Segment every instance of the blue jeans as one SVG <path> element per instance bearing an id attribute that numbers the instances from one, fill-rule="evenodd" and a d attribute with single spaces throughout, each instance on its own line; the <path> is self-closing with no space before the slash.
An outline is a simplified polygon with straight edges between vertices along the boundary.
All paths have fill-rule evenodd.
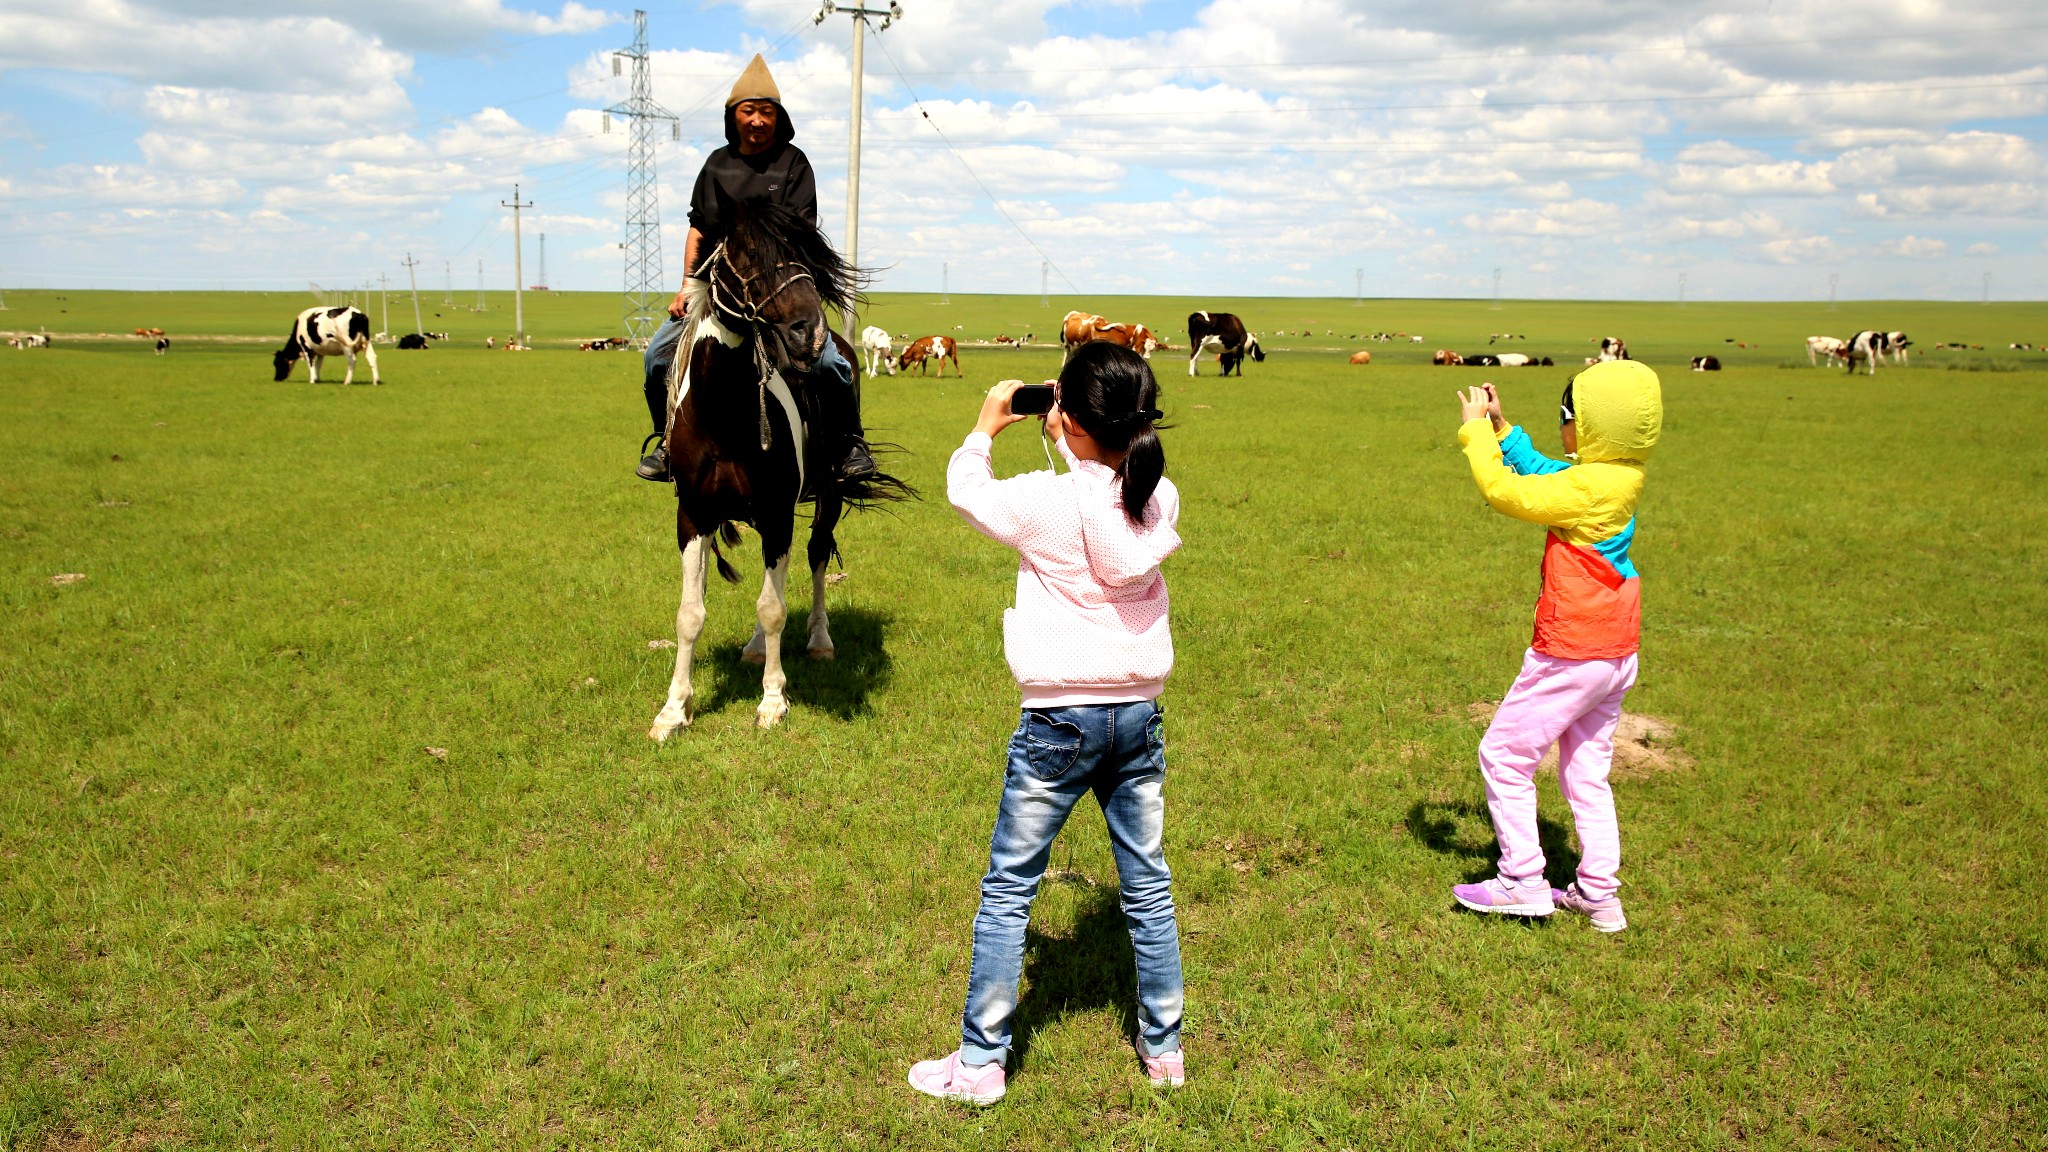
<path id="1" fill-rule="evenodd" d="M 1022 967 L 1029 910 L 1047 866 L 1053 841 L 1083 794 L 1093 791 L 1104 813 L 1118 870 L 1121 900 L 1136 958 L 1139 1042 L 1148 1056 L 1178 1050 L 1184 996 L 1176 916 L 1162 847 L 1165 763 L 1161 708 L 1149 702 L 1026 710 L 1010 742 L 1004 789 L 975 922 L 969 988 L 962 1020 L 961 1059 L 969 1065 L 1006 1062 Z"/>
<path id="2" fill-rule="evenodd" d="M 643 391 L 655 433 L 665 434 L 667 430 L 667 377 L 686 322 L 670 316 L 652 337 L 643 357 L 644 375 Z M 820 385 L 831 383 L 849 391 L 853 385 L 853 367 L 840 350 L 836 342 L 828 338 L 823 353 L 809 377 Z"/>

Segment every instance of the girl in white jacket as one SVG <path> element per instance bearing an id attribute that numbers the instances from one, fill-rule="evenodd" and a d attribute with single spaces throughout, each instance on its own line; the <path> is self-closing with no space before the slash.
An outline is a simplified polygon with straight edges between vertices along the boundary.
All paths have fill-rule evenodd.
<path id="1" fill-rule="evenodd" d="M 978 531 L 1020 552 L 1016 605 L 1004 615 L 1006 657 L 1022 691 L 1023 716 L 1010 741 L 1005 784 L 975 924 L 972 963 L 959 1050 L 911 1068 L 909 1083 L 929 1095 L 983 1105 L 1002 1098 L 1028 918 L 1055 837 L 1082 796 L 1093 791 L 1104 810 L 1118 868 L 1121 896 L 1136 956 L 1140 1060 L 1153 1085 L 1178 1087 L 1185 1077 L 1180 1038 L 1182 983 L 1177 924 L 1162 845 L 1165 760 L 1159 696 L 1173 664 L 1167 593 L 1158 565 L 1179 547 L 1177 490 L 1163 477 L 1164 455 L 1156 433 L 1158 386 L 1143 358 L 1123 347 L 1097 342 L 1080 349 L 1060 373 L 1058 402 L 1045 420 L 1070 468 L 995 480 L 989 455 L 993 437 L 1020 420 L 1009 403 L 1020 381 L 1004 381 L 987 393 L 978 423 L 948 463 L 948 499 Z"/>

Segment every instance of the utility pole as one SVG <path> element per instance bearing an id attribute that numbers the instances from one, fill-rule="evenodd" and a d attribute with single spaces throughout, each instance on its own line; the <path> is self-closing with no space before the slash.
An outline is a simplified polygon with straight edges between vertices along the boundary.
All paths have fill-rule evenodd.
<path id="1" fill-rule="evenodd" d="M 1829 286 L 1828 311 L 1833 312 L 1837 311 L 1837 290 L 1839 278 L 1839 273 L 1830 273 L 1828 279 Z"/>
<path id="2" fill-rule="evenodd" d="M 848 169 L 848 197 L 845 257 L 849 266 L 858 267 L 858 219 L 863 107 L 864 39 L 868 17 L 881 17 L 877 33 L 884 31 L 903 15 L 900 3 L 890 0 L 887 9 L 870 9 L 858 3 L 843 8 L 833 0 L 824 0 L 814 18 L 814 25 L 819 25 L 836 12 L 848 13 L 852 22 L 851 72 L 851 106 Z M 845 333 L 850 337 L 855 330 L 856 318 L 853 304 L 849 300 L 844 317 Z"/>
<path id="3" fill-rule="evenodd" d="M 415 313 L 415 333 L 422 333 L 424 330 L 417 290 L 416 269 L 419 262 L 408 253 L 403 265 L 408 269 L 412 300 Z"/>
<path id="4" fill-rule="evenodd" d="M 680 119 L 652 98 L 646 11 L 634 10 L 635 38 L 629 47 L 612 53 L 613 76 L 622 76 L 625 60 L 633 62 L 629 99 L 604 110 L 603 129 L 608 134 L 614 114 L 629 121 L 625 218 L 626 272 L 623 289 L 622 335 L 643 349 L 666 318 L 666 305 L 670 296 L 663 276 L 654 131 L 656 121 L 668 121 L 672 140 L 680 140 Z"/>
<path id="5" fill-rule="evenodd" d="M 1358 266 L 1355 270 L 1355 281 L 1354 306 L 1363 307 L 1363 268 Z"/>
<path id="6" fill-rule="evenodd" d="M 1682 271 L 1679 277 L 1678 292 L 1678 307 L 1682 310 L 1685 306 L 1686 298 L 1687 274 Z"/>
<path id="7" fill-rule="evenodd" d="M 454 304 L 452 282 L 452 260 L 444 260 L 445 284 L 443 306 L 451 308 Z"/>
<path id="8" fill-rule="evenodd" d="M 1491 310 L 1500 310 L 1501 306 L 1500 295 L 1500 290 L 1502 275 L 1502 269 L 1496 266 L 1492 271 L 1493 297 Z"/>
<path id="9" fill-rule="evenodd" d="M 514 333 L 517 343 L 523 345 L 527 343 L 523 320 L 523 243 L 521 237 L 521 209 L 534 206 L 531 202 L 521 203 L 518 186 L 515 182 L 514 196 L 511 202 L 501 202 L 501 206 L 512 208 L 514 217 L 515 249 L 515 316 Z"/>
<path id="10" fill-rule="evenodd" d="M 380 273 L 378 280 L 380 287 L 379 291 L 382 322 L 380 326 L 380 332 L 385 335 L 389 335 L 388 310 L 388 275 Z"/>
<path id="11" fill-rule="evenodd" d="M 484 282 L 484 262 L 480 257 L 478 261 L 477 278 L 477 293 L 474 311 L 481 313 L 487 310 Z"/>
<path id="12" fill-rule="evenodd" d="M 1049 261 L 1041 260 L 1041 307 L 1049 307 Z"/>
<path id="13" fill-rule="evenodd" d="M 539 237 L 539 269 L 537 281 L 535 288 L 539 290 L 549 290 L 546 257 L 545 232 L 540 232 Z"/>
<path id="14" fill-rule="evenodd" d="M 1983 294 L 1981 303 L 1985 306 L 1988 306 L 1991 280 L 1993 275 L 1988 271 L 1983 274 Z"/>
<path id="15" fill-rule="evenodd" d="M 949 287 L 949 263 L 942 262 L 942 295 L 941 304 L 950 304 Z"/>

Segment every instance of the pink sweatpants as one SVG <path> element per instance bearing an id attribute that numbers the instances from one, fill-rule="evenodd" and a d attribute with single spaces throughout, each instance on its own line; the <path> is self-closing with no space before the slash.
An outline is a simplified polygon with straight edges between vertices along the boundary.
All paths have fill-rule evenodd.
<path id="1" fill-rule="evenodd" d="M 1538 836 L 1536 770 L 1553 742 L 1559 747 L 1561 789 L 1572 810 L 1582 852 L 1577 874 L 1581 892 L 1591 899 L 1604 899 L 1617 893 L 1620 856 L 1618 826 L 1608 777 L 1622 701 L 1637 676 L 1637 656 L 1573 661 L 1530 652 L 1480 744 L 1479 756 L 1491 817 L 1502 852 L 1499 871 L 1503 877 L 1530 884 L 1542 880 L 1545 862 Z"/>

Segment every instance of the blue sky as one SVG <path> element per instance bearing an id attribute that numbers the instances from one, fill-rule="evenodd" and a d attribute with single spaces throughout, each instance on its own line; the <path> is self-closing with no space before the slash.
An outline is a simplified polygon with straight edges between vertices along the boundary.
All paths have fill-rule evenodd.
<path id="1" fill-rule="evenodd" d="M 1853 11 L 1812 0 L 1701 4 L 1672 0 L 1098 3 L 903 0 L 907 18 L 869 43 L 860 255 L 887 289 L 936 290 L 945 266 L 954 291 L 1036 291 L 1041 257 L 1055 265 L 1055 291 L 1349 295 L 1359 268 L 1371 296 L 1486 296 L 1496 267 L 1508 296 L 1643 299 L 1710 299 L 1824 299 L 1833 275 L 1843 297 L 1974 298 L 2048 299 L 2048 14 L 2034 4 L 1874 1 Z M 631 39 L 630 10 L 560 2 L 369 0 L 331 7 L 277 0 L 0 0 L 0 286 L 295 288 L 403 278 L 406 254 L 418 258 L 423 290 L 474 289 L 479 259 L 492 288 L 511 285 L 510 187 L 536 203 L 525 233 L 530 282 L 544 231 L 554 288 L 617 288 L 625 133 L 603 133 L 597 110 L 624 95 L 607 53 Z M 836 238 L 844 228 L 849 21 L 810 22 L 815 2 L 744 0 L 651 6 L 656 96 L 685 117 L 682 141 L 659 146 L 672 281 L 688 184 L 717 135 L 722 96 L 750 52 L 766 50 L 821 179 L 822 216 Z"/>

